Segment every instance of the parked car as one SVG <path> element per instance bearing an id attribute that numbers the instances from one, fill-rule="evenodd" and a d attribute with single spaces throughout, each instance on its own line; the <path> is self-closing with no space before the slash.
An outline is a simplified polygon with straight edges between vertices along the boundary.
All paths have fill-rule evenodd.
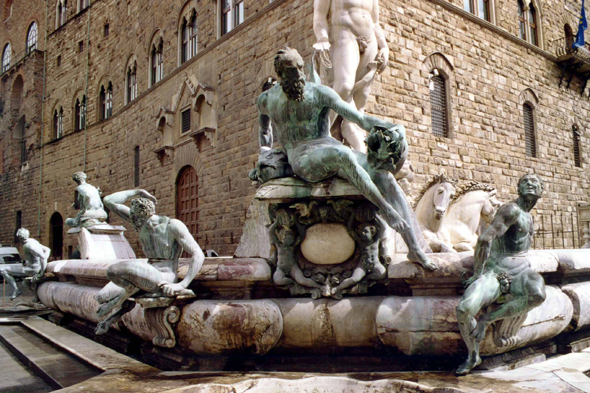
<path id="1" fill-rule="evenodd" d="M 9 245 L 0 245 L 0 264 L 6 264 L 21 263 L 21 258 L 18 249 Z"/>
<path id="2" fill-rule="evenodd" d="M 10 264 L 21 265 L 22 261 L 18 249 L 9 245 L 0 244 L 0 265 L 5 264 Z M 0 276 L 0 283 L 4 282 L 4 278 Z M 15 280 L 19 281 L 22 279 L 19 277 L 15 277 Z"/>

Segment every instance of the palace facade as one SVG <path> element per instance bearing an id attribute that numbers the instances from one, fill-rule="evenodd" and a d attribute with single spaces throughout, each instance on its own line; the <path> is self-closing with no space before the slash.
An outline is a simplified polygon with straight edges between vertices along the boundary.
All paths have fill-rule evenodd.
<path id="1" fill-rule="evenodd" d="M 4 0 L 0 41 L 3 52 L 0 86 L 0 243 L 12 243 L 16 229 L 22 225 L 52 249 L 54 257 L 66 257 L 75 249 L 76 237 L 65 234 L 64 218 L 76 216 L 73 172 L 86 171 L 89 182 L 107 194 L 124 189 L 142 187 L 158 197 L 158 213 L 184 220 L 203 249 L 213 249 L 221 255 L 234 254 L 255 189 L 247 175 L 257 161 L 258 147 L 256 97 L 273 73 L 272 60 L 277 50 L 289 44 L 309 60 L 313 43 L 313 0 L 161 0 Z M 580 248 L 585 223 L 578 218 L 578 207 L 590 203 L 589 95 L 590 53 L 586 47 L 571 51 L 580 12 L 580 3 L 560 0 L 380 0 L 380 20 L 390 48 L 389 68 L 376 79 L 367 112 L 405 125 L 415 174 L 413 188 L 417 190 L 434 174 L 445 173 L 453 178 L 493 183 L 503 202 L 515 197 L 517 181 L 524 172 L 537 172 L 545 182 L 545 192 L 535 211 L 540 235 L 535 248 Z M 136 235 L 128 228 L 127 236 L 138 252 Z"/>

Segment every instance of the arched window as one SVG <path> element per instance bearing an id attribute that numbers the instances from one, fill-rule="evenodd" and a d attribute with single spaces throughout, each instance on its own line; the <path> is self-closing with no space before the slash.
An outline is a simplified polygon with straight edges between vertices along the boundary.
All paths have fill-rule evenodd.
<path id="1" fill-rule="evenodd" d="M 10 43 L 7 43 L 4 48 L 2 58 L 2 73 L 7 71 L 10 67 L 11 59 L 11 47 Z"/>
<path id="2" fill-rule="evenodd" d="M 445 78 L 439 73 L 437 69 L 435 69 L 431 72 L 429 85 L 430 91 L 431 114 L 432 128 L 433 134 L 437 136 L 449 137 L 449 120 L 447 98 L 447 86 Z"/>
<path id="3" fill-rule="evenodd" d="M 81 130 L 86 128 L 86 97 L 84 94 L 82 97 L 77 99 L 75 105 L 75 130 Z"/>
<path id="4" fill-rule="evenodd" d="M 20 145 L 20 161 L 21 165 L 25 164 L 27 160 L 26 131 L 25 133 L 26 117 L 24 114 L 18 121 L 15 128 L 15 135 L 18 140 Z"/>
<path id="5" fill-rule="evenodd" d="M 517 0 L 518 9 L 519 31 L 519 37 L 522 39 L 527 41 L 535 46 L 539 46 L 539 32 L 538 13 L 532 1 L 528 5 L 528 7 L 525 6 L 522 0 Z"/>
<path id="6" fill-rule="evenodd" d="M 244 5 L 243 0 L 220 0 L 221 30 L 221 36 L 229 32 L 240 24 L 244 21 Z"/>
<path id="7" fill-rule="evenodd" d="M 196 170 L 190 166 L 186 166 L 179 173 L 177 182 L 176 199 L 176 218 L 183 222 L 187 227 L 192 235 L 195 237 L 198 235 L 198 221 L 199 217 L 198 200 L 198 178 Z"/>
<path id="8" fill-rule="evenodd" d="M 18 114 L 20 111 L 23 91 L 24 87 L 24 81 L 21 75 L 18 75 L 15 80 L 12 86 L 11 99 L 11 108 L 14 114 Z"/>
<path id="9" fill-rule="evenodd" d="M 126 84 L 126 99 L 128 103 L 134 100 L 137 96 L 138 91 L 137 84 L 137 66 L 135 60 L 127 67 Z"/>
<path id="10" fill-rule="evenodd" d="M 572 128 L 573 134 L 573 147 L 574 159 L 574 163 L 576 167 L 581 167 L 581 151 L 580 140 L 581 134 L 578 128 L 575 124 Z"/>
<path id="11" fill-rule="evenodd" d="M 524 5 L 522 1 L 523 0 L 518 0 L 518 9 L 519 29 L 519 37 L 524 40 L 526 40 L 526 27 L 524 9 Z"/>
<path id="12" fill-rule="evenodd" d="M 33 22 L 28 29 L 27 38 L 26 52 L 29 53 L 38 48 L 37 47 L 38 30 L 36 22 Z"/>
<path id="13" fill-rule="evenodd" d="M 58 28 L 65 24 L 67 15 L 67 0 L 58 0 L 57 4 L 56 13 L 56 28 Z"/>
<path id="14" fill-rule="evenodd" d="M 80 12 L 89 7 L 90 0 L 78 0 L 78 12 Z"/>
<path id="15" fill-rule="evenodd" d="M 534 114 L 534 109 L 533 105 L 529 102 L 525 102 L 523 105 L 523 118 L 524 122 L 525 142 L 525 147 L 526 155 L 532 157 L 536 157 L 536 150 L 537 152 L 536 141 L 535 123 Z"/>
<path id="16" fill-rule="evenodd" d="M 487 21 L 491 21 L 491 11 L 490 0 L 464 0 L 464 10 L 478 16 L 478 17 Z"/>
<path id="17" fill-rule="evenodd" d="M 532 2 L 529 4 L 528 18 L 530 35 L 529 42 L 534 45 L 538 46 L 537 23 L 537 13 L 534 6 Z"/>
<path id="18" fill-rule="evenodd" d="M 6 20 L 11 16 L 12 6 L 13 0 L 6 0 L 4 6 L 4 18 L 2 19 Z"/>
<path id="19" fill-rule="evenodd" d="M 61 138 L 63 135 L 63 107 L 60 107 L 55 109 L 54 114 L 54 119 L 53 123 L 54 127 L 54 138 L 57 139 Z"/>
<path id="20" fill-rule="evenodd" d="M 160 37 L 159 43 L 153 43 L 151 51 L 151 57 L 150 61 L 151 65 L 151 85 L 152 85 L 160 81 L 163 77 L 163 41 Z"/>
<path id="21" fill-rule="evenodd" d="M 136 146 L 134 150 L 134 187 L 139 187 L 140 183 L 140 147 Z"/>
<path id="22" fill-rule="evenodd" d="M 110 81 L 105 89 L 104 85 L 101 86 L 99 98 L 100 106 L 100 119 L 102 120 L 107 119 L 112 116 L 113 100 L 113 89 L 112 84 Z"/>
<path id="23" fill-rule="evenodd" d="M 188 18 L 183 18 L 183 22 L 181 28 L 181 35 L 182 39 L 181 48 L 181 63 L 183 63 L 195 56 L 197 52 L 197 27 L 196 14 L 193 10 Z"/>

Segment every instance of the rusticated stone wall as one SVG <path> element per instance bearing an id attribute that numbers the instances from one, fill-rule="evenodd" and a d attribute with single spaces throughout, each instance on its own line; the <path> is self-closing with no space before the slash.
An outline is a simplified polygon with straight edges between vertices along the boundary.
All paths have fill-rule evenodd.
<path id="1" fill-rule="evenodd" d="M 245 23 L 219 39 L 217 3 L 192 0 L 167 2 L 98 0 L 80 14 L 71 9 L 68 22 L 55 31 L 55 13 L 50 6 L 47 51 L 47 76 L 41 221 L 42 240 L 47 242 L 50 216 L 57 210 L 64 218 L 74 216 L 72 173 L 85 167 L 91 183 L 100 187 L 105 194 L 133 186 L 134 147 L 140 146 L 140 186 L 156 194 L 159 213 L 174 216 L 177 174 L 186 164 L 194 167 L 199 177 L 199 240 L 201 247 L 232 255 L 239 241 L 248 207 L 255 190 L 246 176 L 257 158 L 257 116 L 255 101 L 266 78 L 272 74 L 272 56 L 287 43 L 309 59 L 314 41 L 312 29 L 312 1 L 283 0 L 246 2 Z M 524 172 L 535 171 L 546 181 L 546 191 L 534 214 L 575 211 L 578 202 L 589 202 L 588 91 L 580 98 L 582 82 L 576 75 L 568 88 L 559 85 L 560 69 L 551 50 L 551 41 L 563 36 L 565 22 L 575 28 L 580 6 L 571 1 L 537 3 L 543 40 L 537 48 L 515 37 L 518 31 L 515 1 L 496 1 L 493 23 L 488 23 L 462 11 L 462 1 L 429 0 L 421 1 L 381 0 L 381 21 L 390 49 L 389 69 L 375 81 L 367 112 L 401 123 L 407 128 L 412 162 L 416 172 L 415 191 L 434 174 L 444 172 L 456 178 L 490 182 L 498 186 L 499 198 L 505 201 L 515 197 L 517 180 Z M 451 112 L 451 138 L 436 137 L 431 133 L 429 74 L 434 67 L 446 70 Z M 189 62 L 178 65 L 178 28 L 181 16 L 193 6 L 197 14 L 199 54 Z M 534 100 L 538 149 L 537 159 L 525 156 L 522 105 L 525 99 Z M 148 54 L 153 36 L 161 34 L 164 44 L 164 80 L 149 87 Z M 206 100 L 211 119 L 206 125 L 212 130 L 194 138 L 180 133 L 180 111 L 191 106 L 194 110 L 191 130 L 202 128 L 201 94 Z M 109 120 L 99 120 L 97 104 L 101 84 L 111 80 L 114 90 L 114 114 Z M 139 97 L 129 104 L 125 104 L 125 68 L 131 58 L 137 60 Z M 73 132 L 73 111 L 76 97 L 88 92 L 88 131 Z M 54 141 L 51 131 L 52 113 L 56 106 L 63 106 L 65 114 L 65 137 Z M 576 124 L 582 132 L 582 168 L 573 165 L 572 125 Z M 8 241 L 12 228 L 0 227 L 0 241 Z M 153 151 L 166 145 L 174 147 L 157 154 Z M 74 245 L 75 239 L 66 237 L 66 246 Z M 128 237 L 135 245 L 135 237 L 129 227 Z M 109 24 L 109 36 L 104 36 L 104 25 Z"/>
<path id="2" fill-rule="evenodd" d="M 11 45 L 11 60 L 9 69 L 0 71 L 0 243 L 9 244 L 13 242 L 16 229 L 17 214 L 20 214 L 22 226 L 29 228 L 32 236 L 37 236 L 39 219 L 38 215 L 39 179 L 39 152 L 37 148 L 41 142 L 39 137 L 42 126 L 43 62 L 43 52 L 45 40 L 45 2 L 37 0 L 29 1 L 3 1 L 0 10 L 0 62 L 7 44 Z M 33 21 L 38 24 L 37 49 L 26 54 L 26 42 L 28 30 Z M 20 161 L 24 134 L 25 162 Z M 13 3 L 8 8 L 4 3 Z"/>

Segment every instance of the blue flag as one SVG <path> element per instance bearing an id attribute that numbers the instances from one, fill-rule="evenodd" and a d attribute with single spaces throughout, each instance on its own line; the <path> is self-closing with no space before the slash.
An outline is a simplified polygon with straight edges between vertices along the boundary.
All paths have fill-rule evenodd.
<path id="1" fill-rule="evenodd" d="M 575 42 L 572 44 L 572 48 L 577 49 L 575 48 L 583 47 L 585 44 L 584 35 L 584 31 L 587 29 L 588 25 L 585 12 L 584 5 L 584 0 L 582 0 L 582 4 L 581 13 L 578 31 L 577 33 Z"/>

